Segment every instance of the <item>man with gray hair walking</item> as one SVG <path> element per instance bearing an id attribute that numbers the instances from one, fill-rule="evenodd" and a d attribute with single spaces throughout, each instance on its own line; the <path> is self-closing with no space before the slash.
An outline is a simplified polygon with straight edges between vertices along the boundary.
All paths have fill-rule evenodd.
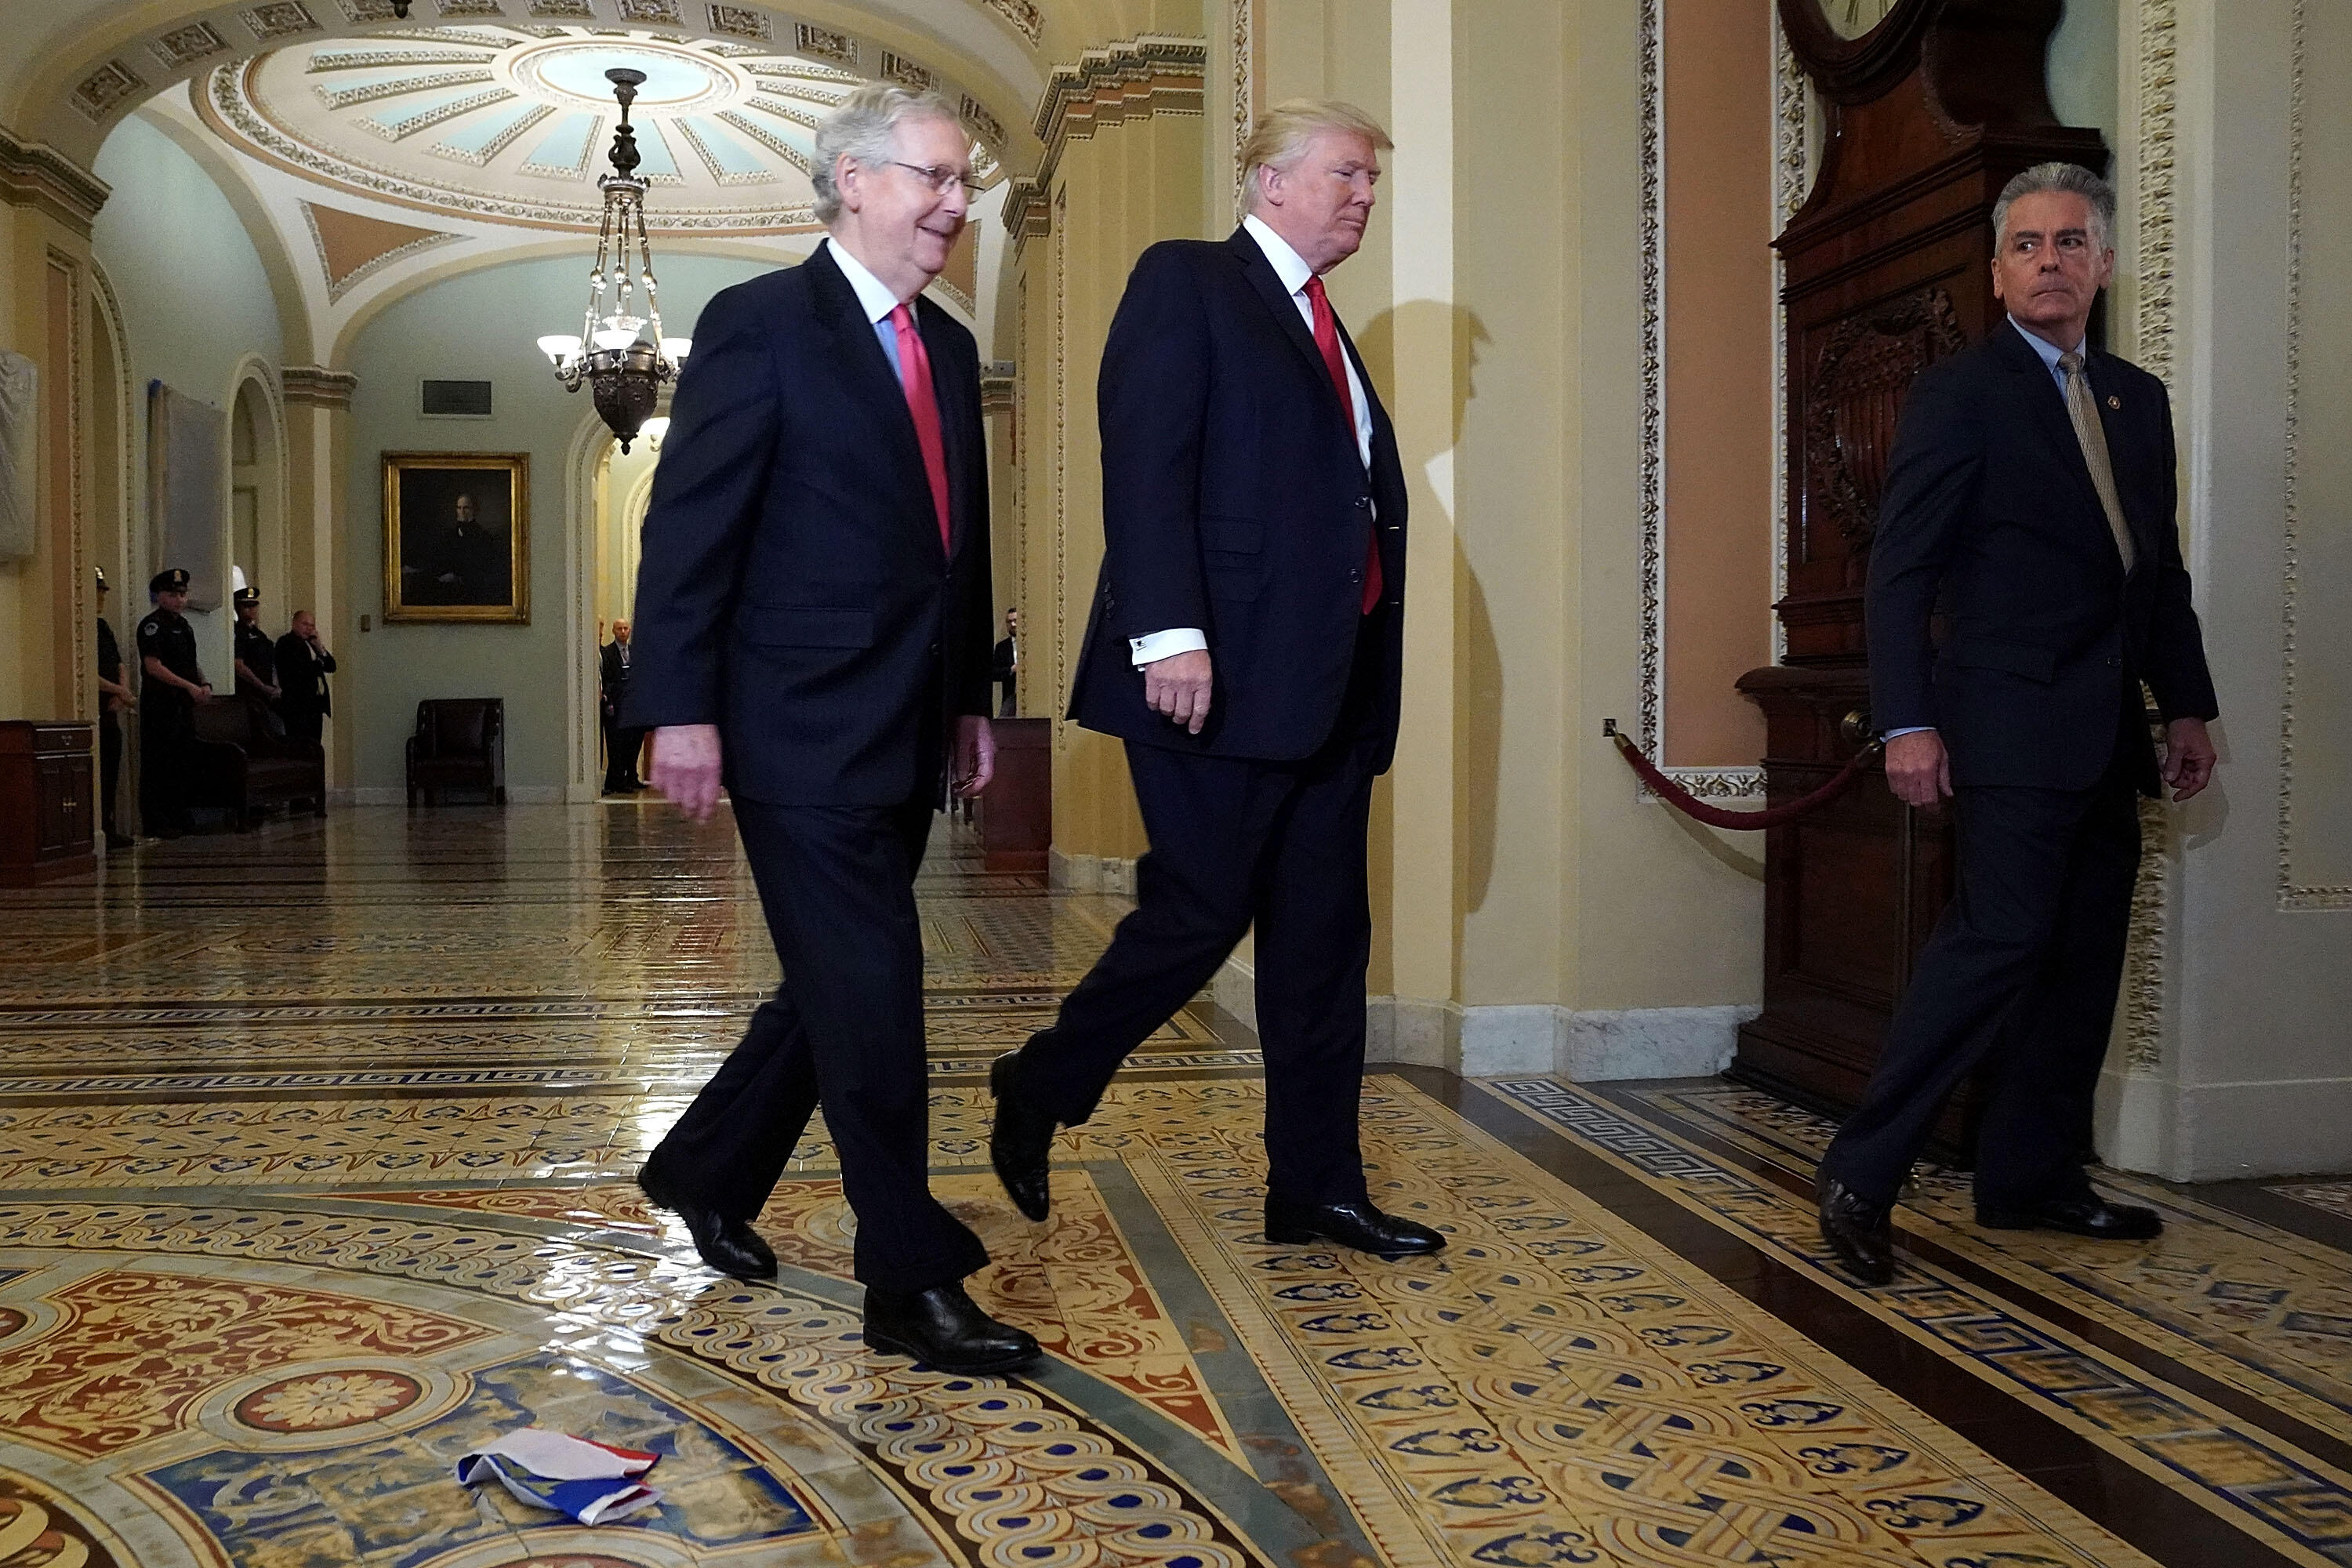
<path id="1" fill-rule="evenodd" d="M 911 886 L 937 807 L 985 788 L 994 767 L 989 719 L 992 605 L 977 349 L 971 333 L 922 297 L 964 227 L 971 192 L 970 137 L 939 97 L 875 83 L 847 94 L 815 135 L 816 213 L 830 233 L 807 262 L 719 293 L 700 317 L 644 527 L 632 675 L 619 722 L 654 730 L 652 784 L 700 821 L 726 787 L 785 977 L 722 1068 L 647 1159 L 639 1182 L 650 1199 L 684 1218 L 706 1263 L 741 1279 L 774 1277 L 776 1258 L 751 1226 L 821 1101 L 852 1213 L 868 1343 L 960 1373 L 1010 1370 L 1039 1353 L 1032 1336 L 989 1318 L 961 1284 L 988 1260 L 981 1241 L 929 1193 L 921 937 Z"/>
<path id="2" fill-rule="evenodd" d="M 1994 206 L 1993 287 L 2007 313 L 1979 344 L 1928 368 L 1912 384 L 1892 452 L 1871 553 L 1866 603 L 1873 712 L 1885 736 L 1888 786 L 1910 807 L 1953 800 L 1959 883 L 1902 998 L 1864 1099 L 1824 1154 L 1816 1178 L 1823 1241 L 1854 1276 L 1874 1285 L 1893 1279 L 1891 1207 L 1948 1094 L 1982 1064 L 1991 1070 L 1973 1173 L 1978 1224 L 2120 1240 L 2152 1239 L 2162 1228 L 2155 1210 L 2105 1201 L 2082 1168 L 2093 1132 L 2093 1100 L 2117 996 L 2140 847 L 2137 795 L 2192 797 L 2209 783 L 2217 757 L 2205 726 L 2218 710 L 2177 535 L 2175 444 L 2164 384 L 2087 342 L 2090 313 L 2114 269 L 2112 187 L 2079 165 L 2045 163 L 2012 178 Z M 2160 761 L 2145 721 L 2143 681 L 2167 725 Z"/>
<path id="3" fill-rule="evenodd" d="M 1151 847 L 1138 868 L 1138 905 L 1051 1026 L 995 1066 L 992 1162 L 1012 1199 L 1034 1220 L 1049 1212 L 1049 1152 L 1057 1127 L 1086 1121 L 1124 1057 L 1205 985 L 1246 930 L 1255 927 L 1256 1009 L 1265 1063 L 1266 1237 L 1284 1245 L 1322 1240 L 1390 1258 L 1438 1251 L 1443 1237 L 1370 1203 L 1358 1135 L 1370 925 L 1366 862 L 1370 794 L 1394 751 L 1401 692 L 1406 496 L 1393 430 L 1325 290 L 1324 277 L 1361 246 L 1389 136 L 1360 108 L 1300 99 L 1270 109 L 1244 151 L 1248 216 L 1225 241 L 1163 241 L 1139 258 L 1112 324 L 1098 382 L 1107 549 L 1070 704 L 1074 721 L 1122 739 Z"/>

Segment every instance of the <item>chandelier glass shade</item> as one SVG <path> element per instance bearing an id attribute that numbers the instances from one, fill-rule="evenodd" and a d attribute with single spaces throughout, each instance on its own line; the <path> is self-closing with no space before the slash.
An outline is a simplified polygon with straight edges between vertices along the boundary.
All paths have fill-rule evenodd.
<path id="1" fill-rule="evenodd" d="M 580 333 L 544 335 L 536 340 L 568 391 L 589 385 L 597 411 L 626 453 L 658 405 L 661 385 L 673 380 L 692 345 L 688 338 L 664 336 L 644 208 L 646 182 L 635 174 L 642 159 L 627 115 L 646 73 L 620 67 L 605 71 L 622 111 L 609 156 L 613 170 L 597 181 L 604 203 L 595 264 L 590 276 L 588 298 Z"/>

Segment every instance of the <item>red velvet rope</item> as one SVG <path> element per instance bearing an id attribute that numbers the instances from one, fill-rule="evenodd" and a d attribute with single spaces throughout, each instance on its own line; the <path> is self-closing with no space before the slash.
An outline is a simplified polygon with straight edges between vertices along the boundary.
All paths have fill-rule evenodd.
<path id="1" fill-rule="evenodd" d="M 1729 811 L 1704 804 L 1664 774 L 1638 750 L 1628 736 L 1612 729 L 1610 734 L 1621 754 L 1648 788 L 1688 816 L 1706 826 L 1724 829 L 1755 831 L 1779 826 L 1836 799 L 1853 784 L 1865 761 L 1878 751 L 1880 744 L 1875 739 L 1854 755 L 1833 778 L 1801 798 L 1759 811 Z"/>

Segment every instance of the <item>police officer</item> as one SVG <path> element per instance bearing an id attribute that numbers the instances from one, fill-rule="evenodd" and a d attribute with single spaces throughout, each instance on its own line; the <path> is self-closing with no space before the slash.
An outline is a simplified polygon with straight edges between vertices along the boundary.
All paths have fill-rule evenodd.
<path id="1" fill-rule="evenodd" d="M 260 711 L 272 711 L 282 692 L 276 677 L 276 643 L 258 626 L 259 591 L 250 586 L 237 589 L 233 595 L 236 617 L 233 654 L 236 694 Z"/>
<path id="2" fill-rule="evenodd" d="M 205 681 L 198 663 L 194 633 L 184 617 L 190 576 L 186 569 L 173 568 L 156 574 L 149 585 L 154 610 L 138 625 L 135 637 L 142 671 L 140 711 L 142 748 L 141 790 L 142 815 L 148 830 L 163 838 L 177 838 L 188 830 L 186 775 L 194 706 L 212 700 L 212 688 Z"/>
<path id="3" fill-rule="evenodd" d="M 103 831 L 110 849 L 128 848 L 134 840 L 121 832 L 118 816 L 118 789 L 123 745 L 119 712 L 137 706 L 131 688 L 126 684 L 118 638 L 103 613 L 110 584 L 102 569 L 95 570 L 95 584 L 100 612 L 96 622 L 100 781 Z"/>

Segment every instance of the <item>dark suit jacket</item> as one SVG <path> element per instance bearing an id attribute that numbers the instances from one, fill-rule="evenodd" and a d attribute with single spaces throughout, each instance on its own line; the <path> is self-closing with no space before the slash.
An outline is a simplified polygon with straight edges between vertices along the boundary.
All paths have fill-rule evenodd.
<path id="1" fill-rule="evenodd" d="M 1385 769 L 1393 746 L 1401 675 L 1406 496 L 1393 431 L 1351 341 L 1341 337 L 1372 407 L 1372 463 L 1368 475 L 1350 425 L 1312 336 L 1261 248 L 1244 229 L 1221 242 L 1163 241 L 1139 258 L 1109 331 L 1098 382 L 1106 552 L 1075 681 L 1069 717 L 1088 728 L 1142 743 L 1227 757 L 1286 762 L 1311 755 L 1331 733 L 1347 687 L 1361 613 L 1363 569 L 1377 514 L 1385 602 L 1382 688 L 1374 711 L 1379 768 Z M 1188 626 L 1204 631 L 1213 668 L 1212 715 L 1197 737 L 1148 709 L 1128 639 Z"/>
<path id="2" fill-rule="evenodd" d="M 636 657 L 634 647 L 631 652 L 631 664 L 625 666 L 621 660 L 619 644 L 604 644 L 600 650 L 600 682 L 603 710 L 607 722 L 615 721 L 627 689 Z"/>
<path id="3" fill-rule="evenodd" d="M 2094 349 L 2087 364 L 2122 506 L 2135 542 L 2135 566 L 2127 578 L 2055 379 L 2019 331 L 2004 320 L 1983 342 L 1927 369 L 1914 383 L 1900 419 L 1871 552 L 1866 605 L 1874 721 L 1880 731 L 1926 725 L 1942 732 L 1956 784 L 2089 788 L 2114 757 L 2119 723 L 2138 725 L 2144 679 L 2165 718 L 2214 718 L 2217 707 L 2178 541 L 2176 458 L 2167 394 L 2162 383 L 2123 360 Z M 2158 787 L 2153 748 L 2134 742 L 2140 786 L 2152 795 Z M 1931 640 L 1931 616 L 1948 634 Z"/>
<path id="4" fill-rule="evenodd" d="M 331 703 L 326 676 L 337 669 L 333 656 L 314 654 L 308 641 L 290 632 L 278 639 L 275 651 L 280 709 L 287 710 L 331 713 Z"/>
<path id="5" fill-rule="evenodd" d="M 620 721 L 630 728 L 716 722 L 721 731 L 727 785 L 739 795 L 779 805 L 887 805 L 906 803 L 941 787 L 952 716 L 989 711 L 992 602 L 985 465 L 975 345 L 971 333 L 926 300 L 915 312 L 934 374 L 950 485 L 952 550 L 944 551 L 915 429 L 900 384 L 827 245 L 804 263 L 721 291 L 704 310 L 676 395 L 646 521 L 633 626 L 633 671 Z"/>

